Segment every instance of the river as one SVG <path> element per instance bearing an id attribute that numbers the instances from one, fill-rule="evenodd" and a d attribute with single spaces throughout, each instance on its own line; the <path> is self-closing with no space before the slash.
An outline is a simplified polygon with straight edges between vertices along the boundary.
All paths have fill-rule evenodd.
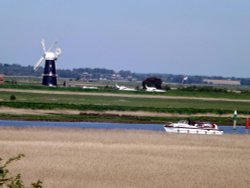
<path id="1" fill-rule="evenodd" d="M 164 131 L 163 126 L 163 124 L 138 124 L 118 123 L 107 123 L 87 122 L 61 122 L 41 121 L 25 121 L 5 120 L 0 120 L 0 126 L 9 126 L 22 127 L 26 126 L 39 127 L 61 127 L 78 128 L 99 129 L 110 129 L 137 130 L 141 130 L 160 131 Z M 243 126 L 237 126 L 236 130 L 233 130 L 232 126 L 219 126 L 219 129 L 224 130 L 225 135 L 226 134 L 245 134 L 246 132 L 245 127 Z"/>

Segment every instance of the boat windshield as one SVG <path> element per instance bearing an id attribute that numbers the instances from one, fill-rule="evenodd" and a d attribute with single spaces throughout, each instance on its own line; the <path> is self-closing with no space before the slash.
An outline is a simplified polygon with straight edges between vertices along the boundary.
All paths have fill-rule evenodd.
<path id="1" fill-rule="evenodd" d="M 186 120 L 179 120 L 178 123 L 188 124 L 190 123 Z"/>
<path id="2" fill-rule="evenodd" d="M 205 127 L 203 128 L 208 127 L 213 127 L 213 124 L 209 122 L 196 122 L 196 126 L 199 127 Z"/>

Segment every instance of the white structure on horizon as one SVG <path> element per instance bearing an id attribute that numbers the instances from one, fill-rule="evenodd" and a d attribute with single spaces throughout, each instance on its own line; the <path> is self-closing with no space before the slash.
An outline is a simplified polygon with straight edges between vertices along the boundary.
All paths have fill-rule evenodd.
<path id="1" fill-rule="evenodd" d="M 116 84 L 116 88 L 119 90 L 126 91 L 138 91 L 135 89 L 129 88 L 124 86 L 120 86 Z"/>
<path id="2" fill-rule="evenodd" d="M 149 87 L 146 85 L 145 85 L 147 93 L 148 92 L 167 92 L 165 90 L 157 89 L 154 87 Z"/>

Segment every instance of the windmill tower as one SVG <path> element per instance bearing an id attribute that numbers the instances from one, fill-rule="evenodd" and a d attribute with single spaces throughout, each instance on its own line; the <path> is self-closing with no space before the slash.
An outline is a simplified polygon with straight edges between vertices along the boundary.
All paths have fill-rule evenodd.
<path id="1" fill-rule="evenodd" d="M 51 52 L 52 48 L 55 46 L 56 42 L 50 46 L 51 47 L 47 50 L 46 51 L 45 41 L 43 40 L 42 39 L 41 43 L 44 54 L 38 61 L 34 66 L 34 71 L 36 71 L 43 62 L 44 61 L 45 61 L 45 65 L 43 75 L 43 79 L 42 84 L 48 86 L 54 87 L 57 86 L 57 78 L 55 61 L 56 61 L 61 53 L 61 49 L 59 48 L 56 49 L 55 52 Z"/>

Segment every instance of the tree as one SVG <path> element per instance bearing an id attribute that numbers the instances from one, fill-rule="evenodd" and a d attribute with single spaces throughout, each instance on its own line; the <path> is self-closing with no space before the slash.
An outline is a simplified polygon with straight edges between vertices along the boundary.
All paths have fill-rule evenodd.
<path id="1" fill-rule="evenodd" d="M 161 84 L 162 84 L 162 80 L 159 78 L 153 77 L 149 77 L 151 78 L 148 78 L 142 82 L 143 89 L 146 89 L 146 86 L 151 87 L 155 87 L 157 89 L 162 89 Z"/>
<path id="2" fill-rule="evenodd" d="M 24 154 L 19 154 L 18 156 L 10 158 L 4 163 L 3 164 L 3 165 L 1 164 L 2 160 L 0 157 L 0 187 L 15 188 L 25 188 L 26 186 L 24 184 L 20 173 L 14 176 L 10 176 L 10 171 L 9 173 L 8 165 L 13 162 L 16 161 L 20 160 L 23 156 L 24 158 Z M 31 187 L 34 188 L 42 188 L 42 181 L 38 180 L 37 182 L 33 183 L 31 183 Z"/>

